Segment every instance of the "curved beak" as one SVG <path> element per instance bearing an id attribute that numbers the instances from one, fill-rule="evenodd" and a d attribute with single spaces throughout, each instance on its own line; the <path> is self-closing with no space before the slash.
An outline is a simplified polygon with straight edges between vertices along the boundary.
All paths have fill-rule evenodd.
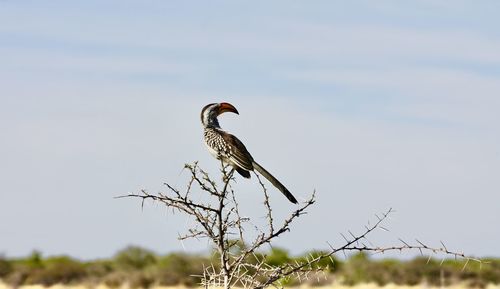
<path id="1" fill-rule="evenodd" d="M 218 114 L 219 115 L 225 112 L 232 112 L 236 114 L 240 114 L 239 113 L 236 108 L 232 105 L 228 103 L 226 103 L 222 102 L 224 103 L 219 103 Z"/>

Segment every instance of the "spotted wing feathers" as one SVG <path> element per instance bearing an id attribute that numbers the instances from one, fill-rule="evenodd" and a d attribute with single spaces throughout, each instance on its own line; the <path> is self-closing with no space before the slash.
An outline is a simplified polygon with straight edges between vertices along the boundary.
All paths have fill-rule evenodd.
<path id="1" fill-rule="evenodd" d="M 238 138 L 233 135 L 225 132 L 222 136 L 228 147 L 228 156 L 229 160 L 235 164 L 240 168 L 247 171 L 253 171 L 253 159 L 252 157 L 242 142 Z"/>

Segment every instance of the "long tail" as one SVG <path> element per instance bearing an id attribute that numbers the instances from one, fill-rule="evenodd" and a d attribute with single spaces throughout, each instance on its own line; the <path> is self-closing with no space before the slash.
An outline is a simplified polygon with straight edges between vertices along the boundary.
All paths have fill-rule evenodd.
<path id="1" fill-rule="evenodd" d="M 295 204 L 297 204 L 298 203 L 294 196 L 292 195 L 288 189 L 273 176 L 266 170 L 264 168 L 254 161 L 253 162 L 253 166 L 255 170 L 256 170 L 262 175 L 269 181 L 279 190 L 286 196 L 289 201 Z"/>

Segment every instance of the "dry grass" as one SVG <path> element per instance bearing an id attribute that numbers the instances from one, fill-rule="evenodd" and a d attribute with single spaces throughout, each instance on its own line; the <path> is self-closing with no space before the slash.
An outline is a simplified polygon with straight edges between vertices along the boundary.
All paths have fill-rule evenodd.
<path id="1" fill-rule="evenodd" d="M 391 284 L 384 286 L 380 286 L 373 284 L 361 284 L 353 286 L 348 286 L 337 284 L 328 286 L 314 287 L 307 286 L 291 287 L 289 288 L 304 289 L 440 289 L 444 287 L 429 286 L 423 285 L 413 286 L 409 286 L 395 285 Z M 18 289 L 113 289 L 104 285 L 93 286 L 77 285 L 57 285 L 46 287 L 39 285 L 24 285 L 17 288 Z M 189 287 L 179 286 L 157 286 L 150 289 L 186 289 Z M 469 287 L 462 285 L 453 285 L 445 288 L 448 289 L 468 289 Z M 500 285 L 488 285 L 485 289 L 500 289 Z M 0 283 L 0 289 L 13 289 L 13 288 L 3 283 Z M 131 289 L 126 286 L 123 286 L 116 289 Z"/>

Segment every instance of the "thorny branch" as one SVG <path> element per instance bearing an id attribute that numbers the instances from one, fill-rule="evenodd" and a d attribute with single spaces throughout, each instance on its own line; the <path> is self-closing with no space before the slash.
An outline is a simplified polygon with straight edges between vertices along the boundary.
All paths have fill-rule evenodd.
<path id="1" fill-rule="evenodd" d="M 336 247 L 328 243 L 329 247 L 328 251 L 315 256 L 311 255 L 304 261 L 297 261 L 278 266 L 273 266 L 266 263 L 266 256 L 260 253 L 264 245 L 269 244 L 276 238 L 289 231 L 292 223 L 299 217 L 305 214 L 307 209 L 315 203 L 315 191 L 306 201 L 302 203 L 286 218 L 279 223 L 274 217 L 267 189 L 257 174 L 256 176 L 264 194 L 264 206 L 266 210 L 267 229 L 256 228 L 258 234 L 249 244 L 247 235 L 250 218 L 241 215 L 236 196 L 231 185 L 235 180 L 233 176 L 234 170 L 227 171 L 227 166 L 221 165 L 222 183 L 220 190 L 217 183 L 196 163 L 186 164 L 185 168 L 191 173 L 186 189 L 182 192 L 165 182 L 168 189 L 166 193 L 151 194 L 144 190 L 139 194 L 130 194 L 120 197 L 136 197 L 142 199 L 142 207 L 147 199 L 161 203 L 167 207 L 185 214 L 193 218 L 194 224 L 186 234 L 179 236 L 179 240 L 194 238 L 208 238 L 215 247 L 219 258 L 219 264 L 205 267 L 200 283 L 206 288 L 213 287 L 221 287 L 227 289 L 237 285 L 246 288 L 264 288 L 270 286 L 282 288 L 283 282 L 293 277 L 300 281 L 306 280 L 328 269 L 318 265 L 320 261 L 329 258 L 333 264 L 332 258 L 335 254 L 353 251 L 370 252 L 375 254 L 393 251 L 418 250 L 421 254 L 428 253 L 462 258 L 466 261 L 464 267 L 471 261 L 482 263 L 481 260 L 450 250 L 441 241 L 441 246 L 435 247 L 429 246 L 418 240 L 413 244 L 399 238 L 400 245 L 390 246 L 377 246 L 368 241 L 368 236 L 377 229 L 388 230 L 382 225 L 389 215 L 394 212 L 391 208 L 381 216 L 376 216 L 376 222 L 366 226 L 361 234 L 354 234 L 349 231 L 349 238 L 342 234 L 345 242 L 340 246 Z M 195 195 L 202 196 L 203 201 L 198 201 Z M 235 240 L 232 236 L 238 236 Z"/>

